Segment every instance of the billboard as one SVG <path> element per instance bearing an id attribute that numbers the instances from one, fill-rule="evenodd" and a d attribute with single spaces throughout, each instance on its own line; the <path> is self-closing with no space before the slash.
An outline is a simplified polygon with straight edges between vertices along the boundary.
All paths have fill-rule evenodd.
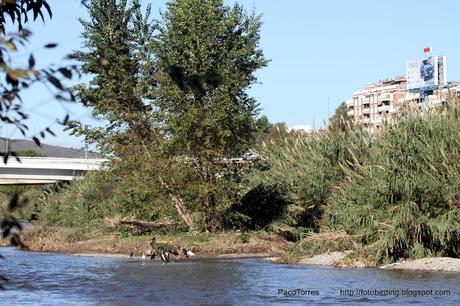
<path id="1" fill-rule="evenodd" d="M 412 90 L 425 89 L 437 87 L 437 86 L 446 84 L 446 58 L 437 56 L 431 56 L 421 60 L 408 61 L 407 66 L 407 89 Z"/>

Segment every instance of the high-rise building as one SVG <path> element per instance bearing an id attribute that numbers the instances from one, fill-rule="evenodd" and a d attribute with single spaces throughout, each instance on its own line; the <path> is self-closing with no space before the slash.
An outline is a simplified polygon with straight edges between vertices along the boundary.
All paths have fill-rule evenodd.
<path id="1" fill-rule="evenodd" d="M 376 83 L 366 85 L 364 90 L 358 91 L 354 93 L 351 99 L 346 102 L 347 108 L 347 114 L 352 118 L 354 122 L 362 124 L 363 128 L 368 130 L 372 134 L 376 133 L 381 130 L 384 120 L 390 121 L 395 120 L 397 116 L 398 102 L 406 96 L 407 92 L 407 83 L 405 77 L 397 77 L 393 79 L 382 80 Z"/>

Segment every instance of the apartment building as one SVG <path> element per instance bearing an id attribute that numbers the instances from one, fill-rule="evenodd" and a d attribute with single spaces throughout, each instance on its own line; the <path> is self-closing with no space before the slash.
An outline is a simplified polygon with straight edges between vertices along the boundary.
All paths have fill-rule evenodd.
<path id="1" fill-rule="evenodd" d="M 353 118 L 354 122 L 361 123 L 364 129 L 367 129 L 371 134 L 378 133 L 382 128 L 384 120 L 390 122 L 396 120 L 398 107 L 398 103 L 406 97 L 407 91 L 407 83 L 405 77 L 395 77 L 397 78 L 382 80 L 376 83 L 367 84 L 363 90 L 355 92 L 350 100 L 346 102 L 348 115 Z"/>
<path id="2" fill-rule="evenodd" d="M 382 80 L 376 83 L 371 84 L 367 84 L 363 90 L 355 92 L 350 100 L 346 101 L 347 109 L 347 114 L 357 123 L 359 123 L 372 134 L 376 134 L 383 129 L 383 122 L 391 123 L 395 122 L 398 118 L 403 116 L 408 107 L 428 107 L 428 109 L 434 109 L 445 104 L 451 97 L 460 101 L 460 82 L 450 82 L 427 97 L 427 104 L 420 94 L 407 91 L 407 83 L 405 77 L 397 77 L 393 79 Z"/>

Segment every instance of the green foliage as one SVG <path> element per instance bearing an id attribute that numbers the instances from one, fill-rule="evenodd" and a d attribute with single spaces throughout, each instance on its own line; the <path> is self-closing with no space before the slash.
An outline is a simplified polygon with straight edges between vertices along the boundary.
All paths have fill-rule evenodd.
<path id="1" fill-rule="evenodd" d="M 132 220 L 155 221 L 168 217 L 178 220 L 177 216 L 167 197 L 161 195 L 158 189 L 152 188 L 152 179 L 148 174 L 140 172 L 133 172 L 130 178 L 125 178 L 117 180 L 112 180 L 113 172 L 101 172 L 87 175 L 83 178 L 70 183 L 54 190 L 50 190 L 39 201 L 37 208 L 41 219 L 45 224 L 81 227 L 103 228 L 113 225 L 112 223 L 122 220 Z"/>
<path id="2" fill-rule="evenodd" d="M 105 205 L 101 196 L 100 192 L 102 185 L 102 181 L 94 174 L 90 174 L 84 178 L 73 182 L 58 189 L 48 191 L 46 196 L 39 205 L 38 209 L 40 212 L 40 219 L 44 222 L 50 225 L 56 225 L 80 227 L 92 226 L 94 222 L 100 222 L 105 215 L 107 215 L 110 208 Z"/>
<path id="3" fill-rule="evenodd" d="M 4 186 L 0 186 L 0 216 L 4 216 L 10 214 L 8 210 L 8 206 L 14 198 L 17 198 L 19 201 L 24 203 L 24 206 L 19 209 L 15 210 L 12 215 L 16 217 L 21 219 L 30 220 L 37 211 L 37 206 L 40 199 L 44 192 L 50 188 L 49 186 L 35 186 L 31 185 L 27 186 L 16 185 Z"/>
<path id="4" fill-rule="evenodd" d="M 432 114 L 421 117 L 411 117 L 396 126 L 390 128 L 373 143 L 367 158 L 356 169 L 347 173 L 347 179 L 341 183 L 332 205 L 328 209 L 327 222 L 332 228 L 344 230 L 353 235 L 357 236 L 360 241 L 371 246 L 366 255 L 377 264 L 386 260 L 393 261 L 402 257 L 417 257 L 435 254 L 437 255 L 458 257 L 460 253 L 459 245 L 460 239 L 460 192 L 459 163 L 460 141 L 458 137 L 460 130 L 459 111 L 454 109 L 445 114 Z"/>
<path id="5" fill-rule="evenodd" d="M 235 157 L 241 156 L 253 144 L 256 127 L 254 117 L 257 113 L 257 102 L 246 94 L 246 89 L 256 82 L 255 72 L 267 64 L 259 45 L 260 17 L 254 14 L 247 16 L 238 4 L 232 8 L 224 5 L 222 0 L 177 0 L 169 2 L 160 22 L 160 31 L 153 46 L 153 52 L 157 58 L 158 73 L 157 78 L 160 85 L 155 93 L 159 98 L 155 104 L 158 108 L 159 119 L 163 122 L 165 131 L 172 135 L 167 144 L 177 154 L 201 159 L 208 158 Z"/>

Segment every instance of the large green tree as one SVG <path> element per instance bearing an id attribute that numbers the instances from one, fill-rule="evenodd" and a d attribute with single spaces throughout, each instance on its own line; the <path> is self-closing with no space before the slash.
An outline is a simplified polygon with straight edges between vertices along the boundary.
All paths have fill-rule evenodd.
<path id="1" fill-rule="evenodd" d="M 139 152 L 139 147 L 150 138 L 152 131 L 151 117 L 149 113 L 150 107 L 145 98 L 145 83 L 143 71 L 146 64 L 145 46 L 148 38 L 152 32 L 147 19 L 142 17 L 141 8 L 139 2 L 135 0 L 129 4 L 127 0 L 94 0 L 88 2 L 87 7 L 90 16 L 89 20 L 80 20 L 84 30 L 82 34 L 83 40 L 83 49 L 76 52 L 76 57 L 83 63 L 82 68 L 83 72 L 94 77 L 88 84 L 82 84 L 76 87 L 77 96 L 80 102 L 92 108 L 92 113 L 95 118 L 101 119 L 102 124 L 98 126 L 83 125 L 79 122 L 73 121 L 68 124 L 75 135 L 84 135 L 88 143 L 96 143 L 102 152 L 122 157 L 133 156 L 135 152 Z"/>
<path id="2" fill-rule="evenodd" d="M 268 64 L 259 46 L 261 21 L 255 13 L 247 15 L 241 6 L 236 4 L 232 7 L 225 5 L 222 0 L 176 0 L 167 3 L 167 8 L 159 22 L 159 32 L 151 46 L 156 59 L 156 86 L 153 92 L 158 123 L 166 136 L 163 148 L 167 154 L 177 156 L 178 160 L 187 161 L 176 164 L 178 168 L 189 167 L 191 179 L 199 205 L 204 216 L 205 226 L 211 229 L 215 226 L 218 202 L 225 200 L 221 197 L 223 187 L 228 188 L 238 170 L 230 165 L 229 159 L 241 157 L 253 145 L 257 129 L 256 118 L 258 111 L 258 102 L 247 94 L 247 89 L 256 82 L 255 72 Z"/>

